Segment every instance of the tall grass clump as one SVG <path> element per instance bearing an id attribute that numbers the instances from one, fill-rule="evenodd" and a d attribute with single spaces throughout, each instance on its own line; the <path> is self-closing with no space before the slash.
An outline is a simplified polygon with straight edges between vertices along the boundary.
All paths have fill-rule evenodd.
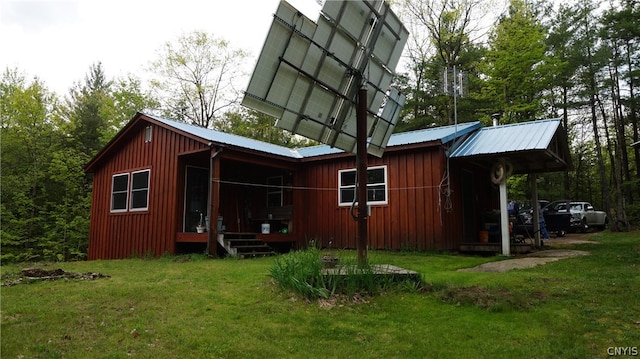
<path id="1" fill-rule="evenodd" d="M 392 288 L 419 288 L 422 283 L 417 283 L 413 280 L 400 280 L 393 275 L 379 273 L 375 265 L 369 264 L 363 265 L 358 263 L 355 257 L 340 258 L 340 266 L 324 270 L 321 250 L 314 246 L 302 250 L 288 253 L 277 258 L 270 272 L 271 277 L 285 290 L 291 290 L 309 299 L 327 298 L 334 294 L 343 294 L 349 296 L 356 294 L 362 294 L 375 295 Z"/>
<path id="2" fill-rule="evenodd" d="M 270 271 L 271 277 L 284 289 L 292 290 L 310 299 L 321 298 L 328 298 L 332 292 L 326 288 L 322 271 L 323 264 L 322 263 L 320 249 L 314 246 L 307 248 L 307 249 L 291 252 L 278 257 Z"/>

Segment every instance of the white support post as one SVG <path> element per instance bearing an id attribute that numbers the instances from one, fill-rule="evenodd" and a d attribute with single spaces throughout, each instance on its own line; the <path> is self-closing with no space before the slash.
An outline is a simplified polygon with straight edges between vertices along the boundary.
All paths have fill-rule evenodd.
<path id="1" fill-rule="evenodd" d="M 507 206 L 507 188 L 506 179 L 504 179 L 499 183 L 500 205 L 501 230 L 502 240 L 502 254 L 506 256 L 510 256 L 510 244 L 509 221 Z"/>

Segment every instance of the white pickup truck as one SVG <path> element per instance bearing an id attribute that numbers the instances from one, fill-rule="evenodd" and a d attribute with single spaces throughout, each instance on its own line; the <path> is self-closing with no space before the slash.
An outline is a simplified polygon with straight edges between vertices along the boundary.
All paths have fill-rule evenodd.
<path id="1" fill-rule="evenodd" d="M 599 229 L 605 229 L 608 224 L 607 214 L 603 211 L 596 211 L 592 205 L 588 202 L 579 202 L 570 202 L 569 206 L 572 217 L 572 224 L 575 223 L 577 229 L 584 231 L 587 231 L 591 227 Z"/>

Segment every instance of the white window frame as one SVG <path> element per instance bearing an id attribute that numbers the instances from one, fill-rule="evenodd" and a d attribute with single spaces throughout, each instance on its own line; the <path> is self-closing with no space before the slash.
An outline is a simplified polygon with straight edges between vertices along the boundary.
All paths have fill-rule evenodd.
<path id="1" fill-rule="evenodd" d="M 129 205 L 130 211 L 147 211 L 149 207 L 150 177 L 151 179 L 150 169 L 146 169 L 144 170 L 140 170 L 131 172 L 130 180 L 131 182 L 129 186 L 129 197 L 130 201 Z M 135 175 L 144 172 L 148 172 L 146 187 L 135 189 L 133 187 L 133 179 Z M 143 207 L 135 207 L 135 209 L 133 205 L 134 195 L 133 197 L 134 192 L 140 192 L 142 191 L 146 191 L 145 206 Z"/>
<path id="2" fill-rule="evenodd" d="M 124 212 L 128 212 L 129 196 L 130 173 L 118 173 L 112 175 L 112 182 L 110 202 L 110 212 L 115 213 Z M 114 191 L 115 179 L 117 177 L 121 177 L 126 175 L 127 179 L 127 185 L 126 190 Z M 125 208 L 114 209 L 114 194 L 122 194 L 123 192 L 126 196 L 124 204 L 125 204 Z"/>
<path id="3" fill-rule="evenodd" d="M 367 193 L 369 193 L 369 187 L 384 185 L 384 201 L 373 201 L 368 199 L 367 205 L 384 205 L 388 204 L 388 173 L 386 164 L 381 166 L 373 166 L 367 168 L 367 172 L 372 170 L 383 169 L 383 175 L 384 179 L 383 182 L 375 183 L 367 183 Z M 351 206 L 352 201 L 342 201 L 342 194 L 343 190 L 353 189 L 355 192 L 356 184 L 350 185 L 342 185 L 342 174 L 346 172 L 356 172 L 356 169 L 346 169 L 338 171 L 338 205 L 342 207 L 347 206 Z M 357 197 L 355 193 L 353 197 Z"/>
<path id="4" fill-rule="evenodd" d="M 133 212 L 148 211 L 149 207 L 150 187 L 151 174 L 149 169 L 139 170 L 130 172 L 116 173 L 112 175 L 112 182 L 110 202 L 110 213 L 118 213 Z M 135 175 L 144 172 L 148 172 L 146 187 L 142 187 L 137 189 L 133 189 L 133 179 Z M 134 192 L 139 192 L 141 191 L 146 191 L 145 207 L 133 207 L 133 197 Z M 114 191 L 114 182 L 116 177 L 121 177 L 126 175 L 127 181 L 127 185 L 126 190 Z M 125 204 L 125 208 L 114 209 L 114 194 L 126 194 Z"/>

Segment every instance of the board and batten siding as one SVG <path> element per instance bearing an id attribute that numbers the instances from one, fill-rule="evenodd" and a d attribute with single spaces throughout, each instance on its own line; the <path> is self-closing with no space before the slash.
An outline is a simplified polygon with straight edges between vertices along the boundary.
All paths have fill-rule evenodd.
<path id="1" fill-rule="evenodd" d="M 102 158 L 93 175 L 93 193 L 91 211 L 90 242 L 87 259 L 108 259 L 147 255 L 159 256 L 166 252 L 174 253 L 176 232 L 180 229 L 180 210 L 183 206 L 178 203 L 181 191 L 178 186 L 184 182 L 181 176 L 184 172 L 180 168 L 180 154 L 209 149 L 207 145 L 156 124 L 152 124 L 152 138 L 150 142 L 145 142 L 145 129 L 150 123 L 143 121 L 136 121 L 112 146 L 118 150 L 106 152 L 109 157 Z M 131 211 L 116 213 L 110 212 L 112 183 L 113 174 L 126 173 L 146 169 L 150 170 L 148 207 L 147 211 Z"/>
<path id="2" fill-rule="evenodd" d="M 439 249 L 456 249 L 462 235 L 462 212 L 460 199 L 452 196 L 452 210 L 448 212 L 444 209 L 445 197 L 439 194 L 446 166 L 442 146 L 433 146 L 427 148 L 393 151 L 387 151 L 382 158 L 368 157 L 368 167 L 386 166 L 387 170 L 388 203 L 383 205 L 374 205 L 371 209 L 371 216 L 368 220 L 368 248 L 397 250 L 404 249 L 420 250 Z M 294 211 L 302 217 L 299 227 L 306 242 L 313 240 L 323 247 L 328 247 L 330 240 L 332 248 L 357 248 L 357 223 L 352 218 L 347 207 L 338 206 L 338 170 L 355 169 L 355 158 L 351 156 L 308 162 L 300 173 L 307 188 L 303 192 L 303 207 Z M 451 178 L 452 191 L 461 195 L 453 178 Z"/>

